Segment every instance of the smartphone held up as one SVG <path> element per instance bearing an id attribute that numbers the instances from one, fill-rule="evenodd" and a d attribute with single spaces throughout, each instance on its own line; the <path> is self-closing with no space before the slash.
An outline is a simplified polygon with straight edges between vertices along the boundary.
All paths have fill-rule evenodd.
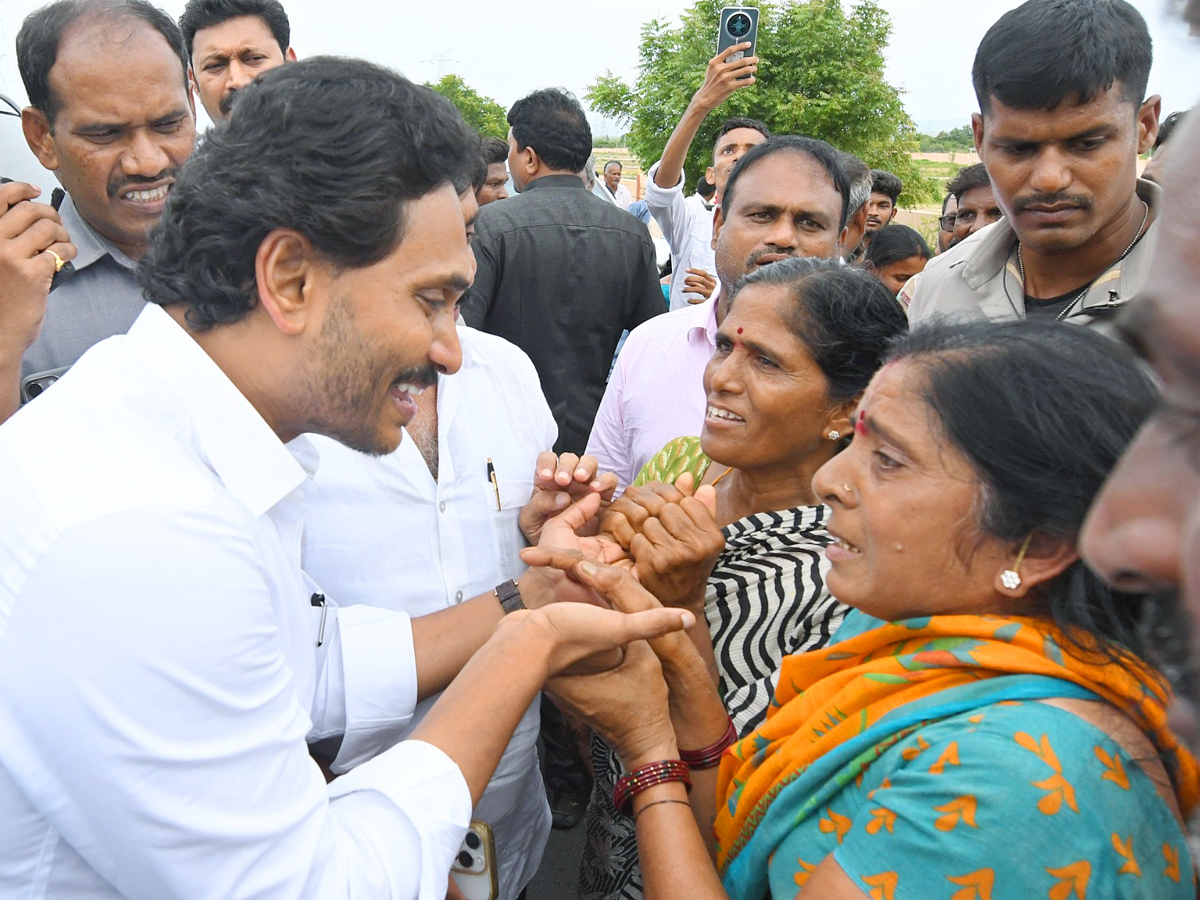
<path id="1" fill-rule="evenodd" d="M 751 46 L 747 49 L 733 53 L 728 58 L 728 62 L 757 55 L 757 35 L 759 20 L 759 10 L 755 7 L 726 7 L 721 10 L 718 39 L 718 55 L 733 46 L 749 42 Z M 747 75 L 739 76 L 739 80 L 746 80 L 751 77 Z"/>

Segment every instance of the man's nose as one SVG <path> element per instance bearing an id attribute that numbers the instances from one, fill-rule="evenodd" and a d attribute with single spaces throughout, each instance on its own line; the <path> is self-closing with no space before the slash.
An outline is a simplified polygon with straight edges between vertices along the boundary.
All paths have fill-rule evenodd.
<path id="1" fill-rule="evenodd" d="M 238 60 L 235 59 L 230 61 L 228 87 L 237 90 L 245 87 L 253 81 L 256 76 L 256 72 L 247 67 Z"/>
<path id="2" fill-rule="evenodd" d="M 157 176 L 170 166 L 170 158 L 162 146 L 163 137 L 149 129 L 139 128 L 134 130 L 127 148 L 121 158 L 121 168 L 125 174 L 146 177 Z"/>
<path id="3" fill-rule="evenodd" d="M 459 341 L 454 312 L 451 310 L 436 317 L 433 328 L 432 342 L 428 358 L 431 364 L 442 374 L 454 374 L 460 369 L 462 362 L 461 346 Z"/>

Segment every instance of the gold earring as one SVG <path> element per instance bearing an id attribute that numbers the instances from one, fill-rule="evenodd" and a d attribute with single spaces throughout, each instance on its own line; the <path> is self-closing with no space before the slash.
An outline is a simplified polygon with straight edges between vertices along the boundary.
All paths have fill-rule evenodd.
<path id="1" fill-rule="evenodd" d="M 1022 581 L 1019 572 L 1019 570 L 1032 539 L 1032 531 L 1024 541 L 1017 555 L 1013 568 L 1004 570 L 1001 574 L 1001 582 L 1004 587 L 1010 590 L 1014 590 L 1021 586 Z"/>

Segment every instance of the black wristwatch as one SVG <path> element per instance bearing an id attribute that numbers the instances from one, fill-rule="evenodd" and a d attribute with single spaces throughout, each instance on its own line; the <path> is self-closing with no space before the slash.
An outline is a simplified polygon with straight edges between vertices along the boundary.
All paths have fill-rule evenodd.
<path id="1" fill-rule="evenodd" d="M 510 579 L 494 587 L 494 591 L 506 615 L 513 612 L 526 609 L 521 597 L 519 587 L 515 579 Z"/>

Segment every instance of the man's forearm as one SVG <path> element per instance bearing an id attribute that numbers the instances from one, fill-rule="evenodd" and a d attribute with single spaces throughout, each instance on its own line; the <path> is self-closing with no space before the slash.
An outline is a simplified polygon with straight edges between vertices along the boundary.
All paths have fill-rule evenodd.
<path id="1" fill-rule="evenodd" d="M 698 105 L 694 96 L 679 122 L 673 131 L 664 149 L 654 180 L 659 187 L 669 189 L 679 184 L 683 176 L 683 168 L 689 148 L 705 118 L 711 110 Z"/>
<path id="2" fill-rule="evenodd" d="M 413 619 L 412 624 L 418 700 L 422 700 L 445 689 L 463 668 L 477 650 L 488 640 L 503 617 L 503 610 L 495 593 L 491 591 L 441 611 Z"/>

